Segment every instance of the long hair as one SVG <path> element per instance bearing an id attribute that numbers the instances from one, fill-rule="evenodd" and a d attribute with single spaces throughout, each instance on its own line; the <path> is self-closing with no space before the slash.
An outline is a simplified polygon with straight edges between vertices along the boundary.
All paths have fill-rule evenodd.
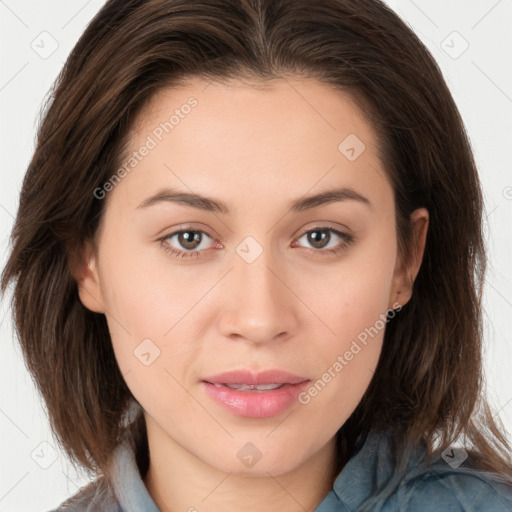
<path id="1" fill-rule="evenodd" d="M 482 369 L 482 288 L 486 263 L 482 226 L 483 199 L 475 162 L 463 122 L 437 63 L 411 29 L 380 0 L 109 0 L 91 21 L 68 58 L 51 92 L 38 127 L 36 148 L 23 181 L 18 212 L 11 237 L 12 249 L 2 275 L 2 293 L 13 280 L 14 321 L 26 364 L 46 404 L 52 431 L 71 461 L 96 474 L 109 475 L 113 452 L 126 434 L 136 443 L 138 465 L 144 473 L 148 464 L 146 429 L 142 413 L 132 423 L 123 421 L 128 406 L 134 399 L 117 366 L 105 317 L 86 309 L 80 301 L 73 272 L 85 240 L 93 239 L 107 204 L 93 192 L 115 174 L 122 161 L 133 120 L 158 90 L 183 84 L 190 76 L 219 81 L 237 79 L 259 83 L 288 76 L 311 77 L 350 95 L 378 136 L 378 152 L 394 191 L 399 255 L 407 258 L 412 234 L 408 216 L 418 207 L 428 208 L 430 221 L 423 262 L 414 284 L 412 297 L 386 328 L 381 356 L 371 383 L 358 406 L 337 433 L 338 463 L 349 458 L 357 437 L 373 429 L 392 428 L 396 468 L 402 468 L 413 446 L 425 442 L 429 455 L 440 452 L 461 436 L 471 448 L 470 458 L 475 466 L 510 480 L 512 476 L 511 450 L 502 425 L 487 405 Z"/>

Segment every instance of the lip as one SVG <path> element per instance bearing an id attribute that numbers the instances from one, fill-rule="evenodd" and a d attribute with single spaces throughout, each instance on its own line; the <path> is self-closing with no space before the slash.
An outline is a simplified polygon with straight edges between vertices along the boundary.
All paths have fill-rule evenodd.
<path id="1" fill-rule="evenodd" d="M 310 380 L 285 371 L 273 369 L 257 373 L 246 370 L 228 372 L 205 378 L 201 382 L 204 392 L 217 403 L 235 415 L 250 418 L 266 418 L 278 415 L 289 408 L 297 400 L 298 396 L 307 386 Z M 244 391 L 230 388 L 222 384 L 244 384 L 248 385 L 283 384 L 279 389 L 261 391 L 251 390 Z"/>
<path id="2" fill-rule="evenodd" d="M 256 373 L 246 369 L 232 371 L 226 372 L 212 376 L 203 378 L 202 381 L 214 384 L 245 384 L 250 385 L 279 384 L 296 384 L 310 380 L 308 378 L 296 375 L 289 372 L 277 369 L 271 369 Z"/>

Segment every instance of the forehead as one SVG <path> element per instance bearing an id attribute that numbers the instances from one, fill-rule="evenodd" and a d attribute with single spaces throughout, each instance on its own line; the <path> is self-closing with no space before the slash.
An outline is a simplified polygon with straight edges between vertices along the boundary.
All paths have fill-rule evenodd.
<path id="1" fill-rule="evenodd" d="M 160 124 L 170 120 L 174 112 L 173 129 L 189 116 L 192 120 L 186 124 L 194 124 L 196 128 L 208 128 L 207 124 L 214 123 L 218 131 L 224 127 L 230 130 L 236 122 L 249 132 L 266 126 L 269 132 L 278 125 L 285 127 L 287 133 L 308 133 L 316 132 L 317 137 L 328 136 L 338 131 L 337 136 L 343 135 L 343 130 L 351 128 L 370 145 L 375 142 L 375 134 L 351 95 L 330 85 L 311 78 L 290 77 L 257 82 L 244 80 L 226 79 L 222 81 L 208 81 L 192 77 L 178 85 L 161 89 L 154 94 L 133 122 L 130 139 L 133 143 L 141 136 L 153 132 Z M 196 104 L 191 108 L 187 107 L 190 102 Z"/>
<path id="2" fill-rule="evenodd" d="M 135 119 L 129 135 L 127 153 L 123 156 L 125 165 L 133 152 L 140 153 L 143 147 L 150 147 L 142 158 L 138 158 L 128 176 L 114 191 L 118 195 L 124 188 L 131 206 L 160 185 L 179 185 L 199 193 L 215 189 L 220 196 L 232 194 L 234 189 L 249 202 L 256 195 L 281 197 L 276 191 L 289 191 L 294 198 L 318 187 L 323 188 L 340 185 L 375 189 L 370 195 L 379 194 L 378 186 L 387 181 L 378 155 L 376 134 L 351 96 L 313 79 L 289 78 L 257 83 L 236 80 L 212 82 L 192 78 L 178 86 L 162 89 L 152 97 Z"/>

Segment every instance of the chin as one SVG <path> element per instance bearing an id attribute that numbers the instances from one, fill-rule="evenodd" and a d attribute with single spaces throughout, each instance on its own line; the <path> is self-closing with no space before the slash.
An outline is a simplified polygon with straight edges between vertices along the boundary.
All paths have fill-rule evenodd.
<path id="1" fill-rule="evenodd" d="M 239 476 L 262 477 L 268 477 L 269 473 L 274 476 L 285 474 L 294 470 L 308 457 L 305 456 L 301 457 L 296 450 L 292 450 L 290 445 L 286 446 L 287 451 L 284 453 L 274 448 L 270 447 L 266 448 L 267 454 L 264 449 L 258 450 L 252 443 L 248 442 L 240 445 L 242 446 L 235 451 L 235 457 L 224 458 L 214 457 L 212 461 L 204 460 L 205 463 L 209 464 L 222 472 Z"/>

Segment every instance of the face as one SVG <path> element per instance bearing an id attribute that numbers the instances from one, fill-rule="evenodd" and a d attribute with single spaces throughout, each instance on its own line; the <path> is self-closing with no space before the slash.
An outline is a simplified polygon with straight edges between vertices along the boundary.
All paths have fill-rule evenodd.
<path id="1" fill-rule="evenodd" d="M 348 96 L 310 79 L 291 79 L 268 82 L 263 90 L 238 81 L 224 84 L 191 80 L 185 85 L 160 92 L 142 112 L 133 127 L 125 169 L 96 193 L 108 203 L 94 245 L 90 244 L 86 253 L 87 265 L 79 279 L 81 300 L 88 309 L 106 314 L 117 363 L 131 391 L 144 410 L 150 438 L 189 452 L 206 464 L 225 472 L 251 475 L 280 474 L 291 470 L 327 447 L 333 448 L 333 437 L 360 401 L 371 380 L 381 352 L 387 310 L 403 307 L 411 293 L 409 279 L 417 274 L 422 255 L 428 217 L 426 210 L 416 210 L 412 219 L 418 235 L 412 262 L 402 262 L 398 256 L 393 190 L 376 152 L 376 136 Z M 203 382 L 217 375 L 234 370 L 290 372 L 304 382 L 293 385 L 289 377 L 264 376 L 261 382 L 285 385 L 273 391 L 236 390 Z M 246 454 L 262 457 L 251 467 L 240 462 Z M 195 194 L 211 200 L 192 200 L 184 194 Z M 235 377 L 234 383 L 248 383 L 249 378 Z"/>

